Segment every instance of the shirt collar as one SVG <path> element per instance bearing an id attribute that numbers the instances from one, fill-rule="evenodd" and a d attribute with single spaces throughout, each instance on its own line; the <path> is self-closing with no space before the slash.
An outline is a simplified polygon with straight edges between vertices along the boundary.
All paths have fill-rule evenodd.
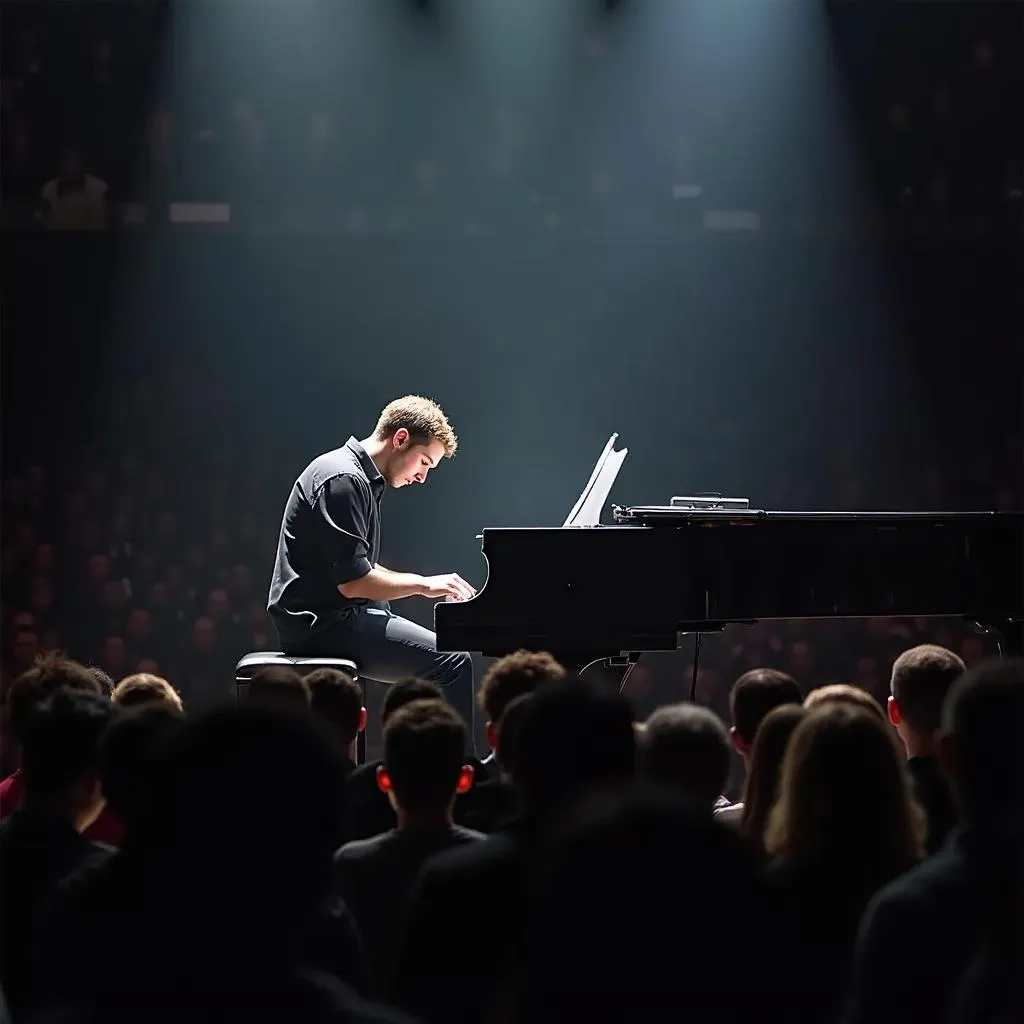
<path id="1" fill-rule="evenodd" d="M 346 443 L 345 447 L 349 449 L 355 456 L 371 484 L 383 483 L 383 477 L 376 465 L 363 446 L 355 437 L 351 436 Z"/>

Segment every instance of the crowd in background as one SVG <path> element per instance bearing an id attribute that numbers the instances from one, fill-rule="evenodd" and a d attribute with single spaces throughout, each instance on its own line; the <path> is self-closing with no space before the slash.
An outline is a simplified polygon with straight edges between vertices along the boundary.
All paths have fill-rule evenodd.
<path id="1" fill-rule="evenodd" d="M 38 657 L 11 688 L 9 725 L 19 767 L 0 783 L 0 1011 L 14 1021 L 211 1020 L 243 1014 L 250 1020 L 481 1022 L 627 1021 L 670 1012 L 698 1021 L 745 1021 L 756 1015 L 796 1022 L 1005 1024 L 1022 1013 L 1024 786 L 1017 740 L 1024 723 L 1024 661 L 992 659 L 969 671 L 957 654 L 933 644 L 903 650 L 891 667 L 887 704 L 846 683 L 813 687 L 773 669 L 755 668 L 733 682 L 727 720 L 698 705 L 676 701 L 639 722 L 627 699 L 601 683 L 570 677 L 549 654 L 521 651 L 494 662 L 480 685 L 490 756 L 483 762 L 467 755 L 468 729 L 436 684 L 409 677 L 391 686 L 382 712 L 383 758 L 360 766 L 352 758 L 367 716 L 358 682 L 338 669 L 263 668 L 238 700 L 203 711 L 187 707 L 163 677 L 137 673 L 115 684 L 104 673 L 53 654 Z M 743 759 L 742 799 L 723 797 L 731 750 Z"/>
<path id="2" fill-rule="evenodd" d="M 280 206 L 334 208 L 345 224 L 402 223 L 434 207 L 457 223 L 508 207 L 512 223 L 530 218 L 551 226 L 598 207 L 668 218 L 673 199 L 694 198 L 725 208 L 782 207 L 792 212 L 811 211 L 829 169 L 788 158 L 783 168 L 772 153 L 750 161 L 704 126 L 663 124 L 639 149 L 635 139 L 592 146 L 591 160 L 553 178 L 535 161 L 550 158 L 549 148 L 533 135 L 532 111 L 492 105 L 464 90 L 447 101 L 460 107 L 458 140 L 417 144 L 417 124 L 400 131 L 385 130 L 387 107 L 373 113 L 387 82 L 370 72 L 360 101 L 332 99 L 329 72 L 293 67 L 300 58 L 281 42 L 281 61 L 309 86 L 294 103 L 294 82 L 279 95 L 229 56 L 239 33 L 199 21 L 173 27 L 165 4 L 12 4 L 5 5 L 3 51 L 3 192 L 9 223 L 32 224 L 34 214 L 53 227 L 90 228 L 106 224 L 108 202 L 231 202 L 233 223 L 244 209 Z M 1003 131 L 1003 125 L 1020 123 L 1020 38 L 1002 36 L 996 12 L 954 5 L 873 13 L 842 11 L 832 11 L 836 59 L 849 102 L 834 116 L 851 118 L 850 127 L 877 173 L 882 208 L 972 213 L 1020 211 L 1024 190 L 1024 141 L 1019 130 Z M 595 60 L 605 55 L 615 33 L 595 31 L 580 36 L 580 49 Z M 874 55 L 880 46 L 910 57 L 880 64 Z M 178 82 L 171 88 L 162 69 L 172 52 Z M 313 88 L 323 90 L 323 103 L 308 100 Z"/>
<path id="3" fill-rule="evenodd" d="M 49 462 L 9 468 L 3 480 L 0 676 L 4 700 L 11 681 L 42 651 L 63 650 L 119 679 L 136 671 L 158 673 L 172 679 L 189 706 L 199 708 L 232 695 L 234 665 L 245 653 L 278 649 L 265 609 L 272 554 L 279 525 L 281 481 L 264 461 L 207 453 L 161 459 L 124 441 L 122 450 L 92 464 L 66 468 L 57 454 Z M 704 638 L 698 672 L 697 700 L 726 715 L 730 681 L 752 667 L 774 667 L 803 679 L 852 681 L 882 700 L 888 687 L 887 667 L 902 648 L 928 640 L 956 650 L 970 666 L 995 653 L 995 641 L 961 620 L 875 618 L 862 620 L 805 620 L 732 627 Z M 1012 438 L 983 457 L 964 458 L 961 473 L 944 480 L 925 473 L 912 506 L 925 509 L 1020 508 L 1020 440 Z M 628 678 L 626 691 L 641 713 L 689 692 L 689 654 L 686 644 L 679 655 L 644 658 Z M 803 508 L 799 480 L 779 480 L 764 507 Z M 133 411 L 135 397 L 146 407 L 150 389 L 143 383 L 126 390 L 119 414 L 127 421 L 145 413 Z M 856 479 L 836 482 L 839 508 L 862 509 Z M 371 687 L 371 706 L 377 707 L 382 695 Z"/>

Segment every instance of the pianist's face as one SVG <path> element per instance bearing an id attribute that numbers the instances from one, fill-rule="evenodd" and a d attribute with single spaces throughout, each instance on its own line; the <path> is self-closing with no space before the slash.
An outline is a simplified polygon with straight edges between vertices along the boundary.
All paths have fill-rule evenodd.
<path id="1" fill-rule="evenodd" d="M 392 438 L 387 465 L 382 468 L 382 473 L 390 486 L 399 487 L 414 483 L 423 483 L 432 468 L 436 466 L 444 456 L 444 447 L 441 442 L 433 439 L 425 442 L 415 442 L 404 429 L 399 429 Z"/>

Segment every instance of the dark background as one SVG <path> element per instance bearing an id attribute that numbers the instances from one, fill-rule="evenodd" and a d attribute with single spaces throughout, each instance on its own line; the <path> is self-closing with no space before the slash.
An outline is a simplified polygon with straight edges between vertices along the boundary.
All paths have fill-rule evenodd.
<path id="1" fill-rule="evenodd" d="M 708 490 L 747 496 L 756 506 L 807 509 L 1020 508 L 1024 502 L 1024 318 L 1021 306 L 1024 91 L 1022 13 L 1014 4 L 540 3 L 381 3 L 4 4 L 3 13 L 3 243 L 4 654 L 10 664 L 11 621 L 39 577 L 34 544 L 58 542 L 57 607 L 49 634 L 81 657 L 102 659 L 105 639 L 147 592 L 136 580 L 124 610 L 89 629 L 81 531 L 108 551 L 115 517 L 127 517 L 135 553 L 152 555 L 161 511 L 178 519 L 177 547 L 157 558 L 156 578 L 180 562 L 188 578 L 160 664 L 188 676 L 191 628 L 235 563 L 250 566 L 251 585 L 230 610 L 235 626 L 222 650 L 226 688 L 232 659 L 252 642 L 283 504 L 294 476 L 317 453 L 369 432 L 382 405 L 408 391 L 441 401 L 460 436 L 460 453 L 419 488 L 385 498 L 384 563 L 423 572 L 458 571 L 479 586 L 485 569 L 475 536 L 486 525 L 559 525 L 613 430 L 630 450 L 611 500 L 628 505 Z M 814 679 L 850 678 L 884 694 L 889 652 L 913 634 L 984 652 L 960 623 L 786 624 L 709 638 L 700 694 L 720 707 L 730 678 L 757 657 Z M 57 232 L 38 196 L 69 142 L 82 147 L 89 172 L 108 184 L 105 232 Z M 629 683 L 639 701 L 683 695 L 689 654 L 646 658 Z M 230 213 L 222 226 L 170 224 L 181 200 Z M 643 592 L 609 582 L 609 601 L 643 601 Z M 402 610 L 429 623 L 430 604 L 413 599 Z"/>

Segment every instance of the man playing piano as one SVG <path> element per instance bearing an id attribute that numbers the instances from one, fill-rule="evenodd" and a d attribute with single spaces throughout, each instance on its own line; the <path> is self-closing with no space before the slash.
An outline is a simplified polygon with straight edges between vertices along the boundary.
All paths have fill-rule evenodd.
<path id="1" fill-rule="evenodd" d="M 352 658 L 364 676 L 387 684 L 412 675 L 444 685 L 450 701 L 472 726 L 474 692 L 472 662 L 467 652 L 438 653 L 434 633 L 390 611 L 390 601 L 412 596 L 461 601 L 474 597 L 474 589 L 454 572 L 433 577 L 393 571 L 380 565 L 380 504 L 385 488 L 424 482 L 441 459 L 455 454 L 458 439 L 441 409 L 426 397 L 407 396 L 391 402 L 383 409 L 373 434 L 361 441 L 351 436 L 344 446 L 314 458 L 294 483 L 283 516 L 267 608 L 285 654 L 296 656 L 331 656 Z"/>

